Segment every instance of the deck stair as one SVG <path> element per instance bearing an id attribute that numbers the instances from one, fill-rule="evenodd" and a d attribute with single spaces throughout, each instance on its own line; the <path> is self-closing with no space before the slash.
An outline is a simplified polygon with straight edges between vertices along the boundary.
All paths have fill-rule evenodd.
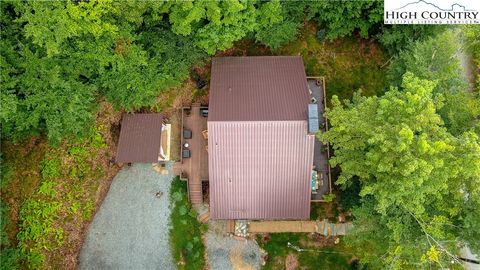
<path id="1" fill-rule="evenodd" d="M 203 202 L 202 189 L 202 183 L 199 181 L 189 181 L 188 185 L 189 189 L 189 194 L 191 203 L 194 204 L 200 204 Z"/>

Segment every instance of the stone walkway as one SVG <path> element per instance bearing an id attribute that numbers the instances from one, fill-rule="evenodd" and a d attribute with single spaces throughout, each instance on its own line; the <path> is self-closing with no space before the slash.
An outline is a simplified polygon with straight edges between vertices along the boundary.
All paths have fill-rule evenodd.
<path id="1" fill-rule="evenodd" d="M 170 214 L 169 199 L 169 192 L 172 179 L 171 164 L 167 164 L 167 174 L 161 174 L 155 171 L 151 164 L 135 164 L 130 167 L 124 167 L 115 177 L 104 201 L 91 224 L 81 251 L 79 263 L 79 269 L 130 269 L 141 270 L 160 269 L 164 270 L 175 269 L 169 245 L 169 218 Z M 163 192 L 161 196 L 157 198 L 156 192 Z"/>

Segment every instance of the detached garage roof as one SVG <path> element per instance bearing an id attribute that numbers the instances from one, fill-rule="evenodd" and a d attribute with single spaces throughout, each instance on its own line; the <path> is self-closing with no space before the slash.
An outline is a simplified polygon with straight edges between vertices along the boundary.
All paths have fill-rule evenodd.
<path id="1" fill-rule="evenodd" d="M 208 148 L 209 158 L 210 214 L 213 219 L 308 219 L 310 211 L 311 181 L 315 137 L 307 134 L 307 111 L 309 100 L 308 88 L 302 58 L 294 56 L 273 57 L 236 57 L 214 58 L 212 65 L 208 126 L 209 135 Z"/>
<path id="2" fill-rule="evenodd" d="M 151 113 L 149 114 L 125 114 L 122 121 L 119 141 L 117 150 L 116 161 L 125 163 L 130 162 L 140 162 L 149 163 L 158 162 L 158 158 L 160 150 L 162 123 L 162 114 Z"/>

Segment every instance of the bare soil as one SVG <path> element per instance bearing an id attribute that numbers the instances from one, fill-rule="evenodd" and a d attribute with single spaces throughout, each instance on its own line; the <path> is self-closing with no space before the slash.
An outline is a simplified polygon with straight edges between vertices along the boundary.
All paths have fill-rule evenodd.
<path id="1" fill-rule="evenodd" d="M 314 248 L 316 249 L 324 247 L 334 246 L 336 237 L 326 237 L 322 235 L 315 233 L 309 233 L 308 236 L 307 240 L 301 239 L 300 242 L 301 246 L 305 248 Z"/>
<path id="2" fill-rule="evenodd" d="M 286 256 L 285 263 L 285 269 L 288 270 L 293 270 L 298 269 L 299 265 L 298 259 L 297 255 L 293 254 L 294 253 L 290 253 Z"/>

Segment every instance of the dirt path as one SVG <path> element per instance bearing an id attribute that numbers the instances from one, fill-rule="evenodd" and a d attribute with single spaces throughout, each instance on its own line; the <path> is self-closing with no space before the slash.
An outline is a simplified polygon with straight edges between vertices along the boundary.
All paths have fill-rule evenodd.
<path id="1" fill-rule="evenodd" d="M 473 91 L 475 83 L 476 76 L 475 71 L 475 66 L 471 57 L 468 53 L 463 50 L 460 50 L 457 54 L 457 58 L 458 58 L 462 67 L 462 71 L 463 71 L 465 77 L 466 77 L 470 84 L 470 91 Z"/>

